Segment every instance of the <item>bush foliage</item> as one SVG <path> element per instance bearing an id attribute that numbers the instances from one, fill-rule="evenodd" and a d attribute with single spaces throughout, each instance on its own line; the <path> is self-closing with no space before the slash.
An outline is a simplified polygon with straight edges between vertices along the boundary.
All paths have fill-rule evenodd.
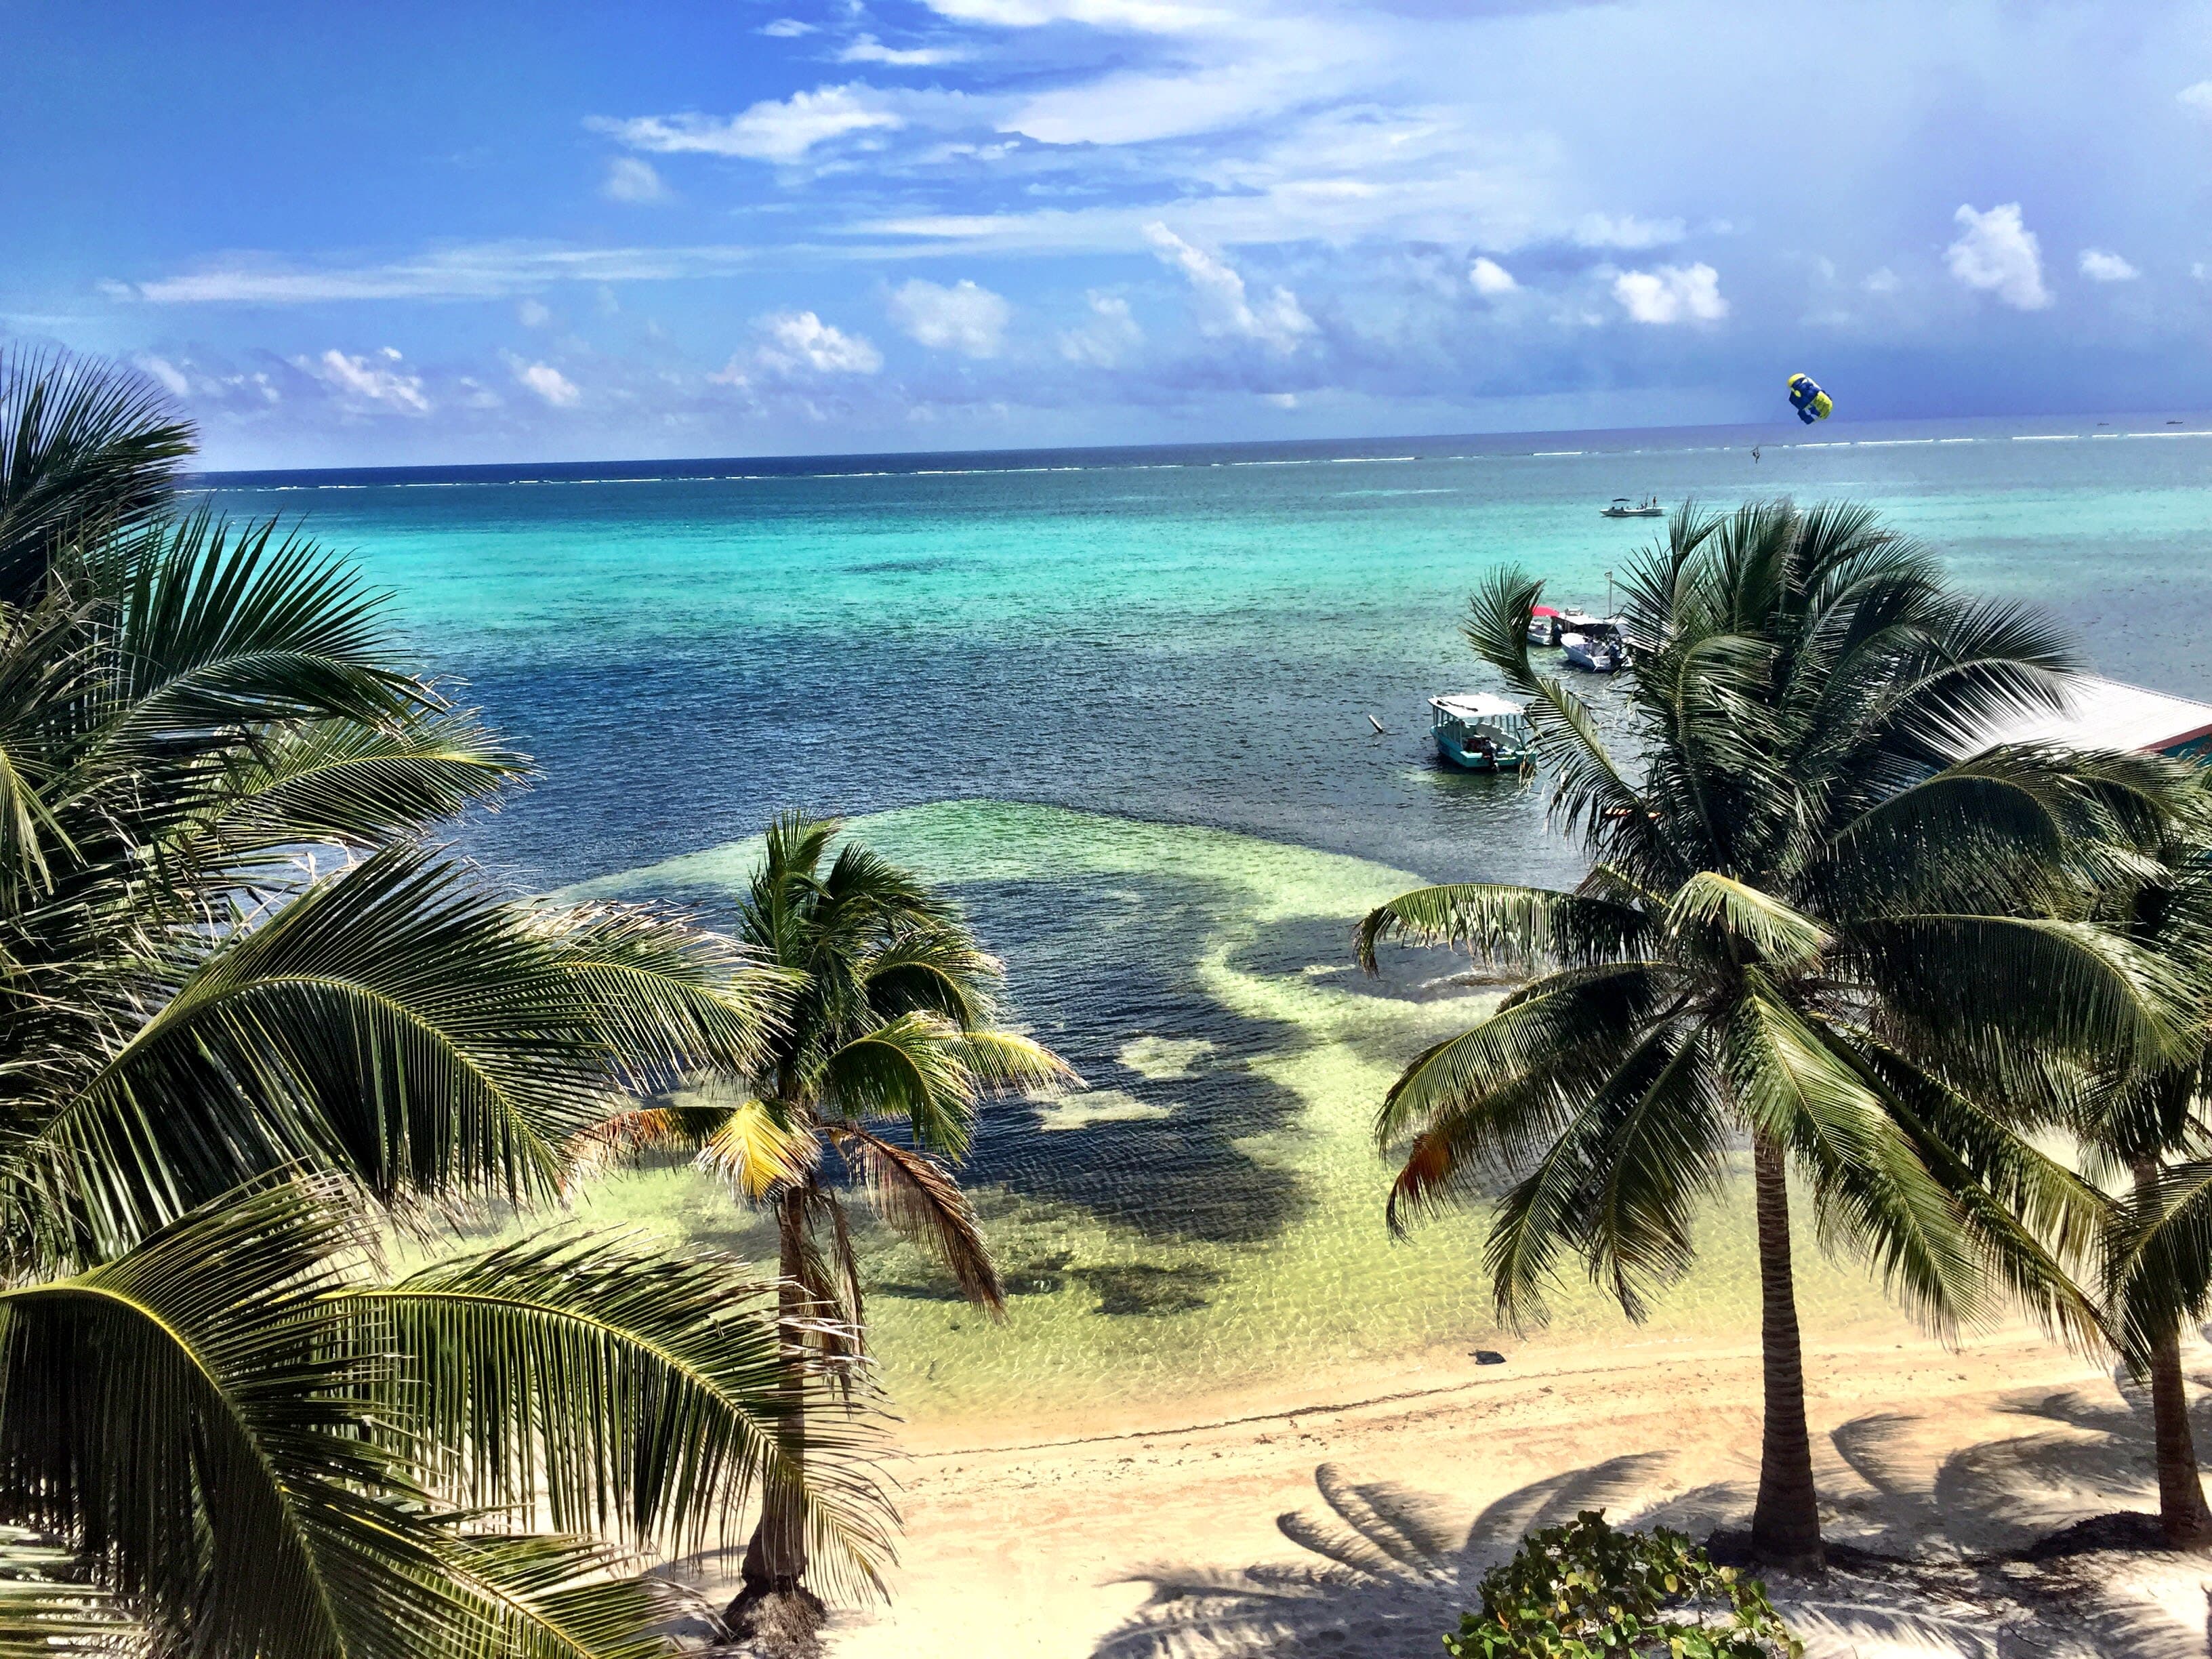
<path id="1" fill-rule="evenodd" d="M 1531 1533 L 1514 1557 L 1484 1577 L 1481 1612 L 1463 1614 L 1459 1632 L 1443 1639 L 1453 1659 L 1800 1659 L 1803 1644 L 1788 1632 L 1759 1582 L 1715 1564 L 1684 1534 L 1663 1528 L 1643 1532 L 1616 1530 L 1595 1510 L 1568 1524 Z"/>

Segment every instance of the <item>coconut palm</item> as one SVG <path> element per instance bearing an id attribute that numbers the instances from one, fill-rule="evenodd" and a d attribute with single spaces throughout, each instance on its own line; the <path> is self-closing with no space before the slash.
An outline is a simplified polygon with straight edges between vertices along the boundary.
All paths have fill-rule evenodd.
<path id="1" fill-rule="evenodd" d="M 1626 624 L 1635 652 L 1612 738 L 1599 713 L 1529 661 L 1526 627 L 1540 585 L 1507 570 L 1477 593 L 1467 631 L 1475 649 L 1530 702 L 1541 758 L 1556 773 L 1555 817 L 1588 848 L 1593 867 L 1573 892 L 1478 884 L 1424 888 L 1374 910 L 1356 940 L 1366 964 L 1390 935 L 1452 943 L 1541 973 L 1477 1025 L 1416 1055 L 1389 1093 L 1377 1120 L 1382 1142 L 1407 1149 L 1389 1203 L 1392 1224 L 1504 1176 L 1486 1249 L 1500 1316 L 1516 1327 L 1543 1318 L 1545 1284 L 1571 1252 L 1632 1317 L 1689 1264 L 1699 1206 L 1723 1194 L 1735 1137 L 1749 1138 L 1764 1352 L 1765 1422 L 1753 1544 L 1769 1561 L 1816 1559 L 1820 1549 L 1793 1276 L 1790 1176 L 1808 1192 L 1824 1239 L 1864 1255 L 1911 1310 L 1940 1329 L 1977 1318 L 2002 1289 L 2066 1334 L 2094 1340 L 2098 1309 L 2074 1283 L 2100 1211 L 2096 1191 L 2017 1133 L 2057 1109 L 2033 1058 L 2163 1061 L 2189 1050 L 2195 1014 L 2185 984 L 2158 953 L 2080 915 L 2100 882 L 2140 873 L 2146 846 L 2176 812 L 2176 769 L 2153 757 L 1984 745 L 1991 721 L 2053 702 L 2071 660 L 2048 626 L 2012 607 L 1969 603 L 1948 592 L 1930 556 L 1856 507 L 1770 503 L 1716 518 L 1685 507 L 1629 575 Z"/>
<path id="2" fill-rule="evenodd" d="M 169 484 L 180 428 L 125 376 L 65 360 L 16 360 L 0 374 L 0 1524 L 30 1530 L 0 1549 L 0 1649 L 72 1640 L 245 1656 L 646 1653 L 665 1599 L 637 1581 L 641 1552 L 743 1530 L 744 1506 L 772 1486 L 836 1567 L 865 1579 L 883 1552 L 884 1511 L 857 1462 L 864 1413 L 797 1469 L 778 1427 L 820 1383 L 782 1358 L 769 1291 L 726 1259 L 687 1261 L 573 1237 L 455 1259 L 387 1282 L 371 1248 L 394 1219 L 429 1240 L 458 1205 L 556 1196 L 579 1131 L 696 1066 L 754 1064 L 785 990 L 739 946 L 647 909 L 541 905 L 501 896 L 432 839 L 462 808 L 489 802 L 527 763 L 414 673 L 385 635 L 380 601 L 347 566 L 298 537 L 179 510 Z"/>
<path id="3" fill-rule="evenodd" d="M 2075 1125 L 2090 1173 L 2130 1190 L 2117 1211 L 2104 1281 L 2111 1324 L 2127 1362 L 2149 1379 L 2161 1530 L 2177 1548 L 2212 1547 L 2212 1507 L 2207 1504 L 2191 1432 L 2179 1339 L 2181 1323 L 2212 1308 L 2212 1055 L 2202 1043 L 2179 1060 L 2092 1075 L 2081 1092 Z M 2212 855 L 2201 822 L 2174 839 L 2156 876 L 2110 898 L 2104 908 L 2134 938 L 2166 955 L 2179 968 L 2202 976 L 2212 963 Z"/>
<path id="4" fill-rule="evenodd" d="M 842 824 L 793 813 L 769 826 L 763 860 L 740 905 L 737 938 L 788 980 L 787 1012 L 752 1064 L 737 1070 L 738 1088 L 616 1118 L 587 1139 L 602 1151 L 691 1146 L 744 1202 L 771 1209 L 778 1232 L 787 1351 L 848 1363 L 860 1358 L 864 1309 L 852 1233 L 830 1162 L 857 1184 L 880 1219 L 939 1258 L 966 1298 L 999 1313 L 1004 1295 L 971 1205 L 951 1173 L 969 1147 L 980 1099 L 988 1092 L 1054 1087 L 1073 1078 L 1065 1063 L 1031 1039 L 994 1027 L 1002 966 L 983 951 L 956 907 L 915 877 L 849 840 L 830 857 Z M 745 1554 L 738 1624 L 804 1647 L 821 1609 L 805 1585 L 810 1559 L 797 1513 L 774 1490 Z M 794 1407 L 782 1426 L 793 1452 L 811 1455 L 813 1422 Z"/>

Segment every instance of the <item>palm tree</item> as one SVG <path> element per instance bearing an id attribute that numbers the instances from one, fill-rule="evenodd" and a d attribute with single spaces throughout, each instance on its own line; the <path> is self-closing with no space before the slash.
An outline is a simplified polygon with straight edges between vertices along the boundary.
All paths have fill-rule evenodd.
<path id="1" fill-rule="evenodd" d="M 845 1206 L 826 1167 L 831 1152 L 885 1223 L 939 1256 L 968 1299 L 1000 1313 L 1004 1296 L 972 1206 L 951 1171 L 968 1150 L 980 1099 L 988 1092 L 1054 1087 L 1074 1077 L 1062 1060 L 1031 1039 L 994 1027 L 1002 965 L 983 951 L 957 909 L 916 878 L 851 841 L 829 858 L 842 824 L 792 813 L 769 826 L 763 858 L 740 905 L 737 937 L 787 981 L 787 1012 L 751 1064 L 738 1068 L 735 1097 L 643 1109 L 608 1121 L 587 1139 L 603 1152 L 674 1146 L 697 1147 L 702 1163 L 722 1175 L 742 1201 L 770 1208 L 778 1231 L 785 1351 L 848 1364 L 860 1358 L 864 1317 L 860 1279 Z M 810 1558 L 797 1513 L 774 1489 L 746 1553 L 734 1622 L 796 1648 L 808 1645 L 822 1608 L 805 1585 Z M 781 1425 L 795 1462 L 811 1455 L 814 1431 L 796 1402 Z M 904 1142 L 879 1130 L 886 1121 L 904 1127 Z"/>
<path id="2" fill-rule="evenodd" d="M 1636 654 L 1621 690 L 1622 761 L 1593 708 L 1529 662 L 1526 627 L 1540 586 L 1507 570 L 1477 593 L 1467 631 L 1475 649 L 1530 701 L 1541 757 L 1556 773 L 1555 817 L 1589 849 L 1592 870 L 1573 892 L 1478 884 L 1424 888 L 1369 915 L 1356 945 L 1370 969 L 1387 936 L 1449 942 L 1542 972 L 1476 1026 L 1415 1056 L 1378 1115 L 1381 1141 L 1407 1148 L 1389 1203 L 1393 1226 L 1500 1173 L 1513 1180 L 1492 1217 L 1486 1253 L 1500 1316 L 1518 1327 L 1544 1317 L 1543 1288 L 1565 1251 L 1577 1254 L 1632 1318 L 1690 1262 L 1698 1207 L 1722 1194 L 1734 1136 L 1749 1138 L 1760 1282 L 1765 1421 L 1753 1547 L 1770 1562 L 1816 1560 L 1821 1550 L 1794 1287 L 1789 1176 L 1802 1181 L 1826 1239 L 1864 1254 L 1911 1310 L 1940 1329 L 1978 1316 L 2002 1286 L 2053 1328 L 2085 1340 L 2099 1334 L 2098 1310 L 2069 1277 L 2096 1232 L 2099 1194 L 2016 1131 L 2051 1108 L 2025 1055 L 2163 1060 L 2187 1050 L 2195 1023 L 2186 986 L 2160 955 L 2079 915 L 2094 888 L 2174 816 L 2176 769 L 2154 757 L 1983 745 L 1996 717 L 2052 702 L 2071 660 L 2047 626 L 2012 607 L 1969 603 L 1948 592 L 1931 557 L 1856 507 L 1769 503 L 1715 518 L 1686 507 L 1628 576 L 1626 624 Z"/>
<path id="3" fill-rule="evenodd" d="M 579 1131 L 696 1066 L 753 1065 L 787 994 L 744 948 L 644 908 L 538 905 L 500 896 L 431 839 L 464 807 L 490 803 L 527 763 L 410 671 L 384 635 L 381 603 L 346 566 L 298 537 L 179 510 L 173 471 L 190 437 L 131 376 L 66 359 L 0 362 L 0 1525 L 31 1530 L 0 1545 L 0 1648 L 80 1640 L 225 1655 L 643 1655 L 665 1600 L 638 1580 L 639 1553 L 738 1528 L 746 1504 L 773 1488 L 838 1569 L 865 1580 L 884 1553 L 885 1512 L 864 1467 L 865 1413 L 796 1468 L 779 1426 L 823 1384 L 781 1355 L 769 1292 L 731 1261 L 686 1261 L 566 1235 L 514 1251 L 467 1254 L 392 1283 L 378 1273 L 374 1244 L 394 1221 L 433 1238 L 456 1208 L 490 1197 L 523 1204 L 559 1194 Z"/>
<path id="4" fill-rule="evenodd" d="M 2104 1279 L 2109 1322 L 2128 1363 L 2149 1378 L 2161 1529 L 2169 1543 L 2182 1549 L 2212 1547 L 2212 1507 L 2206 1501 L 2189 1421 L 2179 1330 L 2184 1318 L 2203 1318 L 2212 1304 L 2212 1118 L 2206 1102 L 2212 1087 L 2212 1048 L 2203 1042 L 2176 1060 L 2091 1075 L 2081 1092 L 2075 1125 L 2088 1171 L 2132 1189 L 2117 1210 Z M 2212 851 L 2201 819 L 2172 840 L 2162 863 L 2105 906 L 2130 935 L 2201 979 L 2212 964 Z"/>

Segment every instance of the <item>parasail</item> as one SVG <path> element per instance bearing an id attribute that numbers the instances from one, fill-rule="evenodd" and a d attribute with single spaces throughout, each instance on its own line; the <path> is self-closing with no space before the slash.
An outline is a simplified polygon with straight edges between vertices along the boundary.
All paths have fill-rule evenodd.
<path id="1" fill-rule="evenodd" d="M 1801 373 L 1791 374 L 1788 382 L 1790 404 L 1797 411 L 1801 421 L 1807 424 L 1826 418 L 1833 411 L 1833 403 L 1829 395 L 1808 376 Z"/>

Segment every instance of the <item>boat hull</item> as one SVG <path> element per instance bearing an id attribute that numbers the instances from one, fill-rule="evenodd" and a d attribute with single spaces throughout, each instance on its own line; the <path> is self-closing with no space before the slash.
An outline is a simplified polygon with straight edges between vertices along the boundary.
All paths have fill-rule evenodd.
<path id="1" fill-rule="evenodd" d="M 1454 769 L 1473 772 L 1485 772 L 1516 769 L 1527 763 L 1528 757 L 1522 750 L 1505 749 L 1492 750 L 1467 747 L 1440 729 L 1432 732 L 1439 758 Z"/>

